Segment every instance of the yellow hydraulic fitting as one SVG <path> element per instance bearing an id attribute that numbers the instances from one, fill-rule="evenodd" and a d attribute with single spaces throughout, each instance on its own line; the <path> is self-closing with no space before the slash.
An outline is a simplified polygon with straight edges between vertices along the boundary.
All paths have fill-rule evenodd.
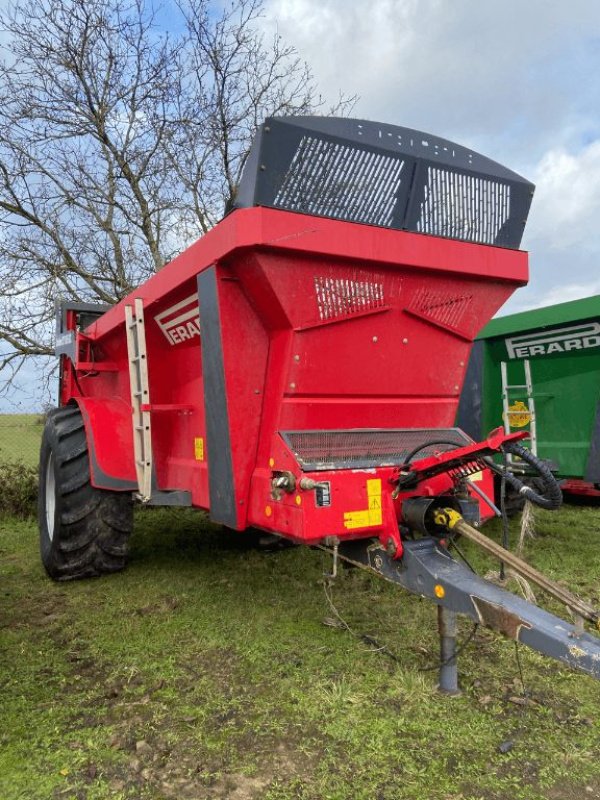
<path id="1" fill-rule="evenodd" d="M 444 526 L 451 530 L 454 528 L 457 523 L 463 519 L 459 512 L 451 508 L 437 509 L 434 514 L 434 520 L 436 524 Z"/>

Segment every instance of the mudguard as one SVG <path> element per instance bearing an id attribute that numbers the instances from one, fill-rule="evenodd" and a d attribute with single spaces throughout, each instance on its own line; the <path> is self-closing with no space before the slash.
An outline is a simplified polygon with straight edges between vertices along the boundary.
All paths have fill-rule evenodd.
<path id="1" fill-rule="evenodd" d="M 78 397 L 73 399 L 81 411 L 84 423 L 90 458 L 91 483 L 94 487 L 114 491 L 137 491 L 137 484 L 133 451 L 133 440 L 131 422 L 131 408 L 124 400 L 117 398 L 88 398 Z"/>

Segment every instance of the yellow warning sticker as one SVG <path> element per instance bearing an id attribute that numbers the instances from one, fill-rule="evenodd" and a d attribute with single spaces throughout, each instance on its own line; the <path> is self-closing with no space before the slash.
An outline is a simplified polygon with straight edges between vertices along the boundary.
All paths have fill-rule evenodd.
<path id="1" fill-rule="evenodd" d="M 348 529 L 352 529 L 366 527 L 371 526 L 369 513 L 368 509 L 363 511 L 344 512 L 344 527 Z"/>
<path id="2" fill-rule="evenodd" d="M 195 459 L 199 461 L 204 461 L 204 441 L 203 437 L 195 437 L 194 441 Z"/>
<path id="3" fill-rule="evenodd" d="M 527 426 L 531 420 L 531 416 L 528 408 L 523 401 L 518 400 L 508 407 L 508 412 L 507 414 L 510 428 L 521 428 Z"/>
<path id="4" fill-rule="evenodd" d="M 378 495 L 381 499 L 381 479 L 367 479 L 367 495 L 370 497 L 374 495 Z"/>
<path id="5" fill-rule="evenodd" d="M 482 470 L 472 474 L 469 479 L 470 481 L 475 482 L 481 481 L 483 478 L 483 474 Z"/>
<path id="6" fill-rule="evenodd" d="M 382 524 L 382 519 L 381 496 L 369 496 L 368 500 L 369 520 L 369 525 L 373 526 Z"/>
<path id="7" fill-rule="evenodd" d="M 382 525 L 382 510 L 381 479 L 369 479 L 367 482 L 367 492 L 368 508 L 364 510 L 347 512 L 344 513 L 344 528 L 349 529 L 377 526 Z"/>

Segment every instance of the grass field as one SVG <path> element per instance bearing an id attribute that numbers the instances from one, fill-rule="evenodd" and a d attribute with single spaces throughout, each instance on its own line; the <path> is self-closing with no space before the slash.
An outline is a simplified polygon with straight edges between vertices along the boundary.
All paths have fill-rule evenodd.
<path id="1" fill-rule="evenodd" d="M 0 414 L 0 464 L 6 462 L 21 462 L 28 466 L 37 466 L 39 455 L 40 442 L 43 430 L 42 414 Z"/>
<path id="2" fill-rule="evenodd" d="M 269 555 L 246 547 L 239 535 L 222 533 L 196 514 L 163 510 L 138 513 L 129 569 L 121 575 L 82 583 L 54 584 L 44 577 L 38 558 L 35 524 L 5 517 L 0 524 L 0 574 L 3 588 L 0 612 L 0 797 L 4 800 L 101 799 L 362 800 L 569 800 L 600 797 L 600 684 L 520 647 L 524 692 L 513 643 L 480 629 L 460 657 L 462 696 L 453 699 L 435 694 L 437 642 L 434 606 L 356 570 L 343 570 L 332 591 L 336 607 L 353 631 L 371 634 L 385 649 L 376 649 L 346 631 L 322 623 L 334 615 L 324 596 L 322 574 L 327 565 L 321 553 L 297 547 Z M 556 514 L 537 514 L 538 537 L 529 545 L 529 560 L 599 603 L 600 509 L 567 508 Z M 470 552 L 481 571 L 489 565 Z M 460 636 L 471 631 L 465 620 Z"/>

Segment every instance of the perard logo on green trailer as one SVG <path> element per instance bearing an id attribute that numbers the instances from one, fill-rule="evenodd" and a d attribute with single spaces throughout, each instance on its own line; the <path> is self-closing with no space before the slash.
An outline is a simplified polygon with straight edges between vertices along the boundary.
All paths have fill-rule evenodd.
<path id="1" fill-rule="evenodd" d="M 505 340 L 508 358 L 513 359 L 529 358 L 537 356 L 546 356 L 554 354 L 563 353 L 600 347 L 600 322 L 590 322 L 569 327 L 560 328 L 544 332 L 540 331 L 511 337 Z"/>

